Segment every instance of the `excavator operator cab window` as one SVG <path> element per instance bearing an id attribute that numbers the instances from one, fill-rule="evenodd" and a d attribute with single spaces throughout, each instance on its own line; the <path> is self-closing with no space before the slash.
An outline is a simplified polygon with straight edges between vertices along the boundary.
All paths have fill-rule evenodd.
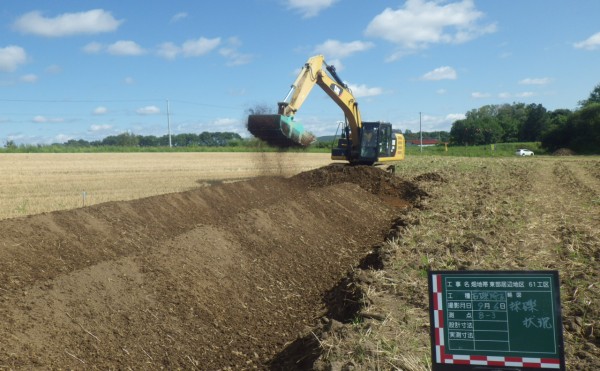
<path id="1" fill-rule="evenodd" d="M 360 154 L 361 160 L 366 161 L 376 161 L 377 159 L 378 152 L 379 126 L 379 122 L 363 122 L 361 133 L 361 149 Z"/>
<path id="2" fill-rule="evenodd" d="M 379 129 L 379 157 L 387 157 L 391 156 L 392 138 L 392 129 L 391 124 L 387 123 L 381 123 Z"/>

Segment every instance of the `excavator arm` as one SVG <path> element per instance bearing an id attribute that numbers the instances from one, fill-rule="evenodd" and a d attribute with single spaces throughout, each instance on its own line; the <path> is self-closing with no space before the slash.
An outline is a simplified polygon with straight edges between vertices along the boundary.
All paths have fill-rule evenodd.
<path id="1" fill-rule="evenodd" d="M 332 159 L 341 160 L 346 160 L 352 163 L 372 164 L 376 162 L 401 160 L 404 156 L 404 139 L 402 135 L 392 134 L 390 123 L 372 122 L 366 123 L 362 121 L 356 100 L 352 93 L 344 82 L 339 78 L 334 67 L 326 64 L 323 55 L 317 55 L 312 57 L 305 63 L 284 100 L 278 103 L 278 115 L 250 115 L 248 119 L 248 130 L 255 136 L 276 147 L 306 146 L 312 143 L 315 139 L 314 135 L 306 131 L 301 124 L 294 121 L 294 117 L 305 101 L 316 84 L 343 110 L 345 117 L 345 137 L 339 140 L 338 147 L 332 150 Z"/>
<path id="2" fill-rule="evenodd" d="M 328 66 L 325 62 L 323 55 L 318 55 L 310 58 L 304 65 L 286 98 L 283 102 L 279 103 L 279 114 L 289 117 L 294 117 L 316 84 L 341 108 L 344 113 L 347 123 L 350 128 L 350 132 L 352 143 L 359 144 L 360 129 L 362 124 L 360 113 L 357 102 L 345 83 L 340 79 L 335 70 L 335 66 Z M 291 100 L 287 101 L 291 94 Z"/>

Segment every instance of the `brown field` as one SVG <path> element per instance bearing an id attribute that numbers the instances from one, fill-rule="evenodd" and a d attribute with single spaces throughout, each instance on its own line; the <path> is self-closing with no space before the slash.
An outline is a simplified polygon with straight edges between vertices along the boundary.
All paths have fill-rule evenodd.
<path id="1" fill-rule="evenodd" d="M 83 207 L 85 191 L 85 206 L 111 201 L 129 200 L 168 193 L 185 191 L 217 181 L 236 181 L 258 176 L 274 175 L 288 176 L 325 165 L 331 162 L 328 154 L 278 153 L 101 153 L 67 154 L 0 154 L 0 195 L 0 219 L 36 214 L 43 212 Z"/>
<path id="2" fill-rule="evenodd" d="M 424 370 L 431 368 L 426 270 L 505 270 L 559 270 L 567 370 L 600 370 L 600 158 L 537 158 L 496 159 L 424 157 L 410 158 L 398 165 L 395 177 L 376 168 L 328 166 L 328 155 L 288 154 L 187 154 L 92 154 L 88 155 L 4 155 L 0 160 L 3 172 L 2 203 L 15 196 L 25 206 L 3 203 L 12 210 L 3 217 L 31 214 L 35 210 L 74 209 L 0 220 L 0 369 L 289 369 Z M 80 208 L 84 187 L 91 206 Z"/>

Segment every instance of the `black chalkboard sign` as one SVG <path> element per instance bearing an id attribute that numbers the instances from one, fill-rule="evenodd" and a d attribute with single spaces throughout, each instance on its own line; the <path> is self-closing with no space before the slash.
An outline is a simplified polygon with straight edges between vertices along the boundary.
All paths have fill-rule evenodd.
<path id="1" fill-rule="evenodd" d="M 560 304 L 558 271 L 430 271 L 429 276 L 429 288 L 432 350 L 432 370 L 437 371 L 480 370 L 565 370 Z"/>

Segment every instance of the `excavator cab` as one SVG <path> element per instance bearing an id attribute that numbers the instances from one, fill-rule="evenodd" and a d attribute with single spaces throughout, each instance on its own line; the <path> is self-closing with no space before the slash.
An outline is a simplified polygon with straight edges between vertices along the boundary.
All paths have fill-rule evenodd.
<path id="1" fill-rule="evenodd" d="M 359 162 L 369 163 L 373 163 L 377 161 L 378 152 L 379 123 L 369 123 L 363 122 L 363 126 L 361 130 L 360 158 Z"/>
<path id="2" fill-rule="evenodd" d="M 380 158 L 392 157 L 395 149 L 391 124 L 380 122 L 362 122 L 361 134 L 360 157 L 358 162 L 362 163 L 371 164 L 380 161 Z"/>
<path id="3" fill-rule="evenodd" d="M 337 160 L 346 160 L 353 164 L 357 164 L 372 165 L 376 163 L 391 161 L 398 161 L 404 159 L 404 139 L 402 135 L 393 133 L 391 123 L 379 122 L 362 122 L 359 132 L 359 145 L 355 146 L 349 136 L 350 130 L 347 125 L 341 137 L 338 141 L 337 147 L 332 149 L 332 159 Z"/>

